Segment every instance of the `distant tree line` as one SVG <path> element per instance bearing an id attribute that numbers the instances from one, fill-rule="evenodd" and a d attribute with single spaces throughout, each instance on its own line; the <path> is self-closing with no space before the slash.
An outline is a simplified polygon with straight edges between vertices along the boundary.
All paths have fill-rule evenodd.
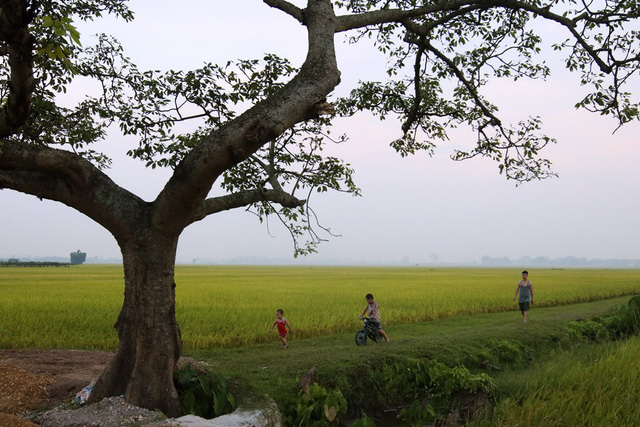
<path id="1" fill-rule="evenodd" d="M 16 259 L 10 259 L 6 261 L 0 261 L 0 267 L 67 267 L 73 264 L 68 263 L 50 262 L 32 261 L 22 262 Z"/>
<path id="2" fill-rule="evenodd" d="M 489 267 L 503 267 L 516 266 L 539 267 L 596 267 L 619 268 L 640 268 L 640 259 L 603 259 L 567 256 L 568 257 L 552 258 L 542 256 L 536 257 L 525 256 L 512 260 L 507 257 L 497 257 L 483 256 L 481 260 L 481 265 Z"/>
<path id="3" fill-rule="evenodd" d="M 86 261 L 87 253 L 78 250 L 75 252 L 70 252 L 70 263 L 61 262 L 41 261 L 21 261 L 17 258 L 10 258 L 5 261 L 0 259 L 0 267 L 43 267 L 56 266 L 54 267 L 63 266 L 78 265 L 82 264 Z"/>

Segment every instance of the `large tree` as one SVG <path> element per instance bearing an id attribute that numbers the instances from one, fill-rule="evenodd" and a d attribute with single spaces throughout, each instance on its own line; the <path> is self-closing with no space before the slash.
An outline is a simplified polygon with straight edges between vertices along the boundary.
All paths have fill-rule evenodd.
<path id="1" fill-rule="evenodd" d="M 557 26 L 559 37 L 550 43 L 565 55 L 566 65 L 590 91 L 577 105 L 597 113 L 614 116 L 620 125 L 638 118 L 638 108 L 624 86 L 637 77 L 640 62 L 639 5 L 633 1 L 576 2 L 571 0 L 461 0 L 439 1 L 401 0 L 308 0 L 303 8 L 285 0 L 256 1 L 254 6 L 264 8 L 265 20 L 273 13 L 283 13 L 307 29 L 308 52 L 299 68 L 272 54 L 258 60 L 235 60 L 221 65 L 207 64 L 195 71 L 140 71 L 125 55 L 117 40 L 103 34 L 96 45 L 82 47 L 73 20 L 92 20 L 108 12 L 129 20 L 134 18 L 124 2 L 116 0 L 1 0 L 0 5 L 0 101 L 0 187 L 64 203 L 99 223 L 115 237 L 123 254 L 125 288 L 123 305 L 115 326 L 119 337 L 118 350 L 93 390 L 92 400 L 123 393 L 128 402 L 177 416 L 180 408 L 171 375 L 182 348 L 175 316 L 174 264 L 178 240 L 184 228 L 215 213 L 240 207 L 251 208 L 261 219 L 277 217 L 291 230 L 296 254 L 308 253 L 321 240 L 315 216 L 307 201 L 312 193 L 332 190 L 358 193 L 348 164 L 322 153 L 333 114 L 350 115 L 362 110 L 397 119 L 404 135 L 390 145 L 402 155 L 432 149 L 451 127 L 466 125 L 478 133 L 475 149 L 454 154 L 455 160 L 484 155 L 497 161 L 500 172 L 517 181 L 545 178 L 553 173 L 539 151 L 553 139 L 543 135 L 539 118 L 526 118 L 514 125 L 504 124 L 483 89 L 489 78 L 545 78 L 550 70 L 538 56 L 543 41 L 532 25 L 541 19 Z M 149 203 L 114 183 L 105 172 L 111 159 L 89 147 L 118 129 L 125 135 L 137 135 L 139 143 L 127 152 L 152 168 L 170 168 L 173 174 L 155 200 Z M 389 58 L 388 82 L 361 82 L 346 99 L 330 99 L 341 79 L 334 45 L 345 33 L 354 44 L 367 37 Z M 102 93 L 88 96 L 72 108 L 60 104 L 59 97 L 79 79 L 99 81 Z M 189 133 L 177 132 L 179 122 L 197 122 Z"/>

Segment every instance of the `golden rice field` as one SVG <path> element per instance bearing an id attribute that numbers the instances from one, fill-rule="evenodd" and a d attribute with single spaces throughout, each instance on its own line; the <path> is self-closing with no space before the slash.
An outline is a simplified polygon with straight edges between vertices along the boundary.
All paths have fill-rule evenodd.
<path id="1" fill-rule="evenodd" d="M 277 308 L 282 308 L 294 331 L 292 339 L 356 330 L 360 326 L 358 316 L 365 306 L 364 294 L 371 292 L 380 304 L 383 326 L 422 321 L 463 314 L 516 310 L 512 297 L 521 272 L 516 269 L 493 269 L 333 267 L 176 266 L 177 315 L 186 349 L 203 349 L 220 346 L 240 346 L 275 339 L 274 332 L 268 333 Z M 113 350 L 118 338 L 113 328 L 122 302 L 124 288 L 122 267 L 115 265 L 85 265 L 67 268 L 0 268 L 0 348 L 64 348 Z M 549 270 L 530 270 L 530 279 L 534 285 L 536 306 L 556 305 L 640 293 L 640 270 Z"/>

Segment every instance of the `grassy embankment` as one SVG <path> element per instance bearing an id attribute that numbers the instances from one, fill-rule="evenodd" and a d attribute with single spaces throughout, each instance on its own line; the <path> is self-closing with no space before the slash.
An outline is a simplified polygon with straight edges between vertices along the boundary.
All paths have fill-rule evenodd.
<path id="1" fill-rule="evenodd" d="M 559 346 L 572 346 L 566 324 L 577 319 L 587 319 L 605 314 L 612 307 L 626 303 L 628 296 L 599 301 L 533 309 L 530 323 L 524 325 L 518 312 L 490 313 L 447 318 L 421 323 L 390 326 L 387 331 L 392 340 L 390 344 L 370 344 L 365 347 L 355 347 L 352 332 L 292 341 L 290 350 L 282 350 L 276 342 L 229 349 L 192 350 L 187 353 L 210 364 L 212 370 L 239 379 L 257 392 L 269 394 L 284 406 L 291 403 L 299 378 L 314 366 L 318 369 L 318 381 L 325 386 L 340 388 L 352 405 L 370 410 L 372 402 L 386 403 L 391 406 L 402 403 L 402 394 L 391 386 L 393 382 L 386 376 L 394 373 L 384 368 L 391 366 L 409 366 L 420 360 L 437 359 L 450 365 L 463 364 L 477 371 L 484 370 L 484 362 L 491 358 L 491 363 L 510 367 L 524 365 L 528 357 L 534 361 L 542 359 Z M 515 347 L 517 354 L 511 352 Z"/>
<path id="2" fill-rule="evenodd" d="M 527 370 L 509 371 L 495 379 L 501 396 L 493 412 L 478 418 L 471 426 L 513 426 L 518 425 L 541 426 L 640 426 L 640 337 L 636 336 L 624 341 L 586 344 L 568 351 L 554 352 L 553 356 Z"/>

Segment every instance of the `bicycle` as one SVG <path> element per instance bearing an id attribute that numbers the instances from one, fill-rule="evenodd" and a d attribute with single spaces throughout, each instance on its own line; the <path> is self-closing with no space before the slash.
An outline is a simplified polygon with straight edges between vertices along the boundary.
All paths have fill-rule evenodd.
<path id="1" fill-rule="evenodd" d="M 364 322 L 364 327 L 356 333 L 355 338 L 355 342 L 357 346 L 362 346 L 367 344 L 367 338 L 377 343 L 382 342 L 384 338 L 377 328 L 374 325 L 373 319 L 367 318 L 361 318 Z"/>

